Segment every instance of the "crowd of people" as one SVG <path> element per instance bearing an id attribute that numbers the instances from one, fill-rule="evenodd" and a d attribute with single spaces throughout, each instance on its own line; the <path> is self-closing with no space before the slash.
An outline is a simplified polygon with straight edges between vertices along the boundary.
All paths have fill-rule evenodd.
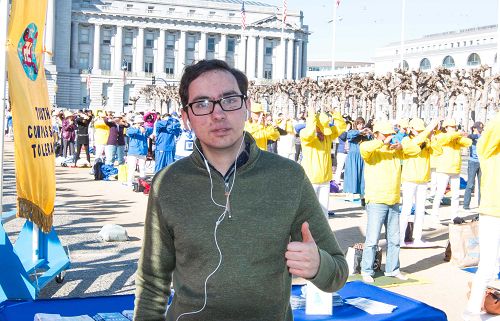
<path id="1" fill-rule="evenodd" d="M 234 214 L 232 202 L 241 205 L 241 200 L 231 195 L 238 168 L 244 172 L 239 179 L 252 181 L 253 176 L 245 171 L 245 164 L 255 157 L 252 146 L 269 153 L 259 156 L 272 163 L 267 155 L 278 154 L 292 162 L 300 163 L 317 199 L 314 214 L 319 209 L 326 219 L 331 215 L 329 201 L 331 183 L 341 187 L 347 195 L 359 195 L 361 206 L 366 209 L 367 221 L 360 273 L 364 282 L 374 283 L 374 264 L 383 225 L 387 240 L 387 253 L 384 275 L 405 281 L 407 277 L 400 269 L 400 249 L 406 247 L 429 247 L 431 242 L 423 239 L 424 222 L 431 227 L 464 223 L 464 216 L 480 213 L 481 258 L 463 320 L 474 320 L 480 317 L 483 298 L 487 284 L 498 271 L 497 258 L 500 247 L 500 208 L 493 196 L 499 169 L 499 115 L 486 126 L 477 121 L 467 133 L 452 119 L 435 119 L 426 124 L 420 118 L 402 119 L 397 121 L 353 119 L 336 111 L 309 109 L 295 120 L 280 113 L 274 115 L 267 113 L 259 102 L 246 100 L 246 89 L 237 71 L 226 66 L 203 61 L 186 73 L 196 73 L 185 78 L 182 112 L 184 123 L 196 122 L 195 133 L 202 133 L 195 151 L 198 166 L 205 166 L 210 183 L 210 197 L 214 205 L 221 208 L 213 233 L 220 256 L 218 265 L 204 280 L 205 285 L 218 270 L 222 261 L 222 254 L 217 242 L 217 231 L 228 215 L 229 221 Z M 256 198 L 245 193 L 252 204 L 277 205 L 276 213 L 292 204 L 298 183 L 290 184 L 289 179 L 294 167 L 288 162 L 289 172 L 284 172 L 269 165 L 274 171 L 260 167 L 265 177 L 260 177 L 260 186 L 265 185 L 269 194 Z M 165 273 L 162 283 L 169 284 L 173 271 L 182 271 L 185 267 L 165 265 L 149 258 L 155 251 L 144 249 L 140 264 L 136 306 L 140 307 L 138 315 L 145 315 L 147 309 L 142 302 L 154 298 L 150 291 L 159 283 L 150 276 L 160 270 Z M 322 268 L 315 263 L 311 274 L 295 268 L 304 264 L 287 260 L 307 257 L 296 255 L 291 249 L 305 250 L 304 243 L 320 241 L 315 230 L 324 224 L 316 217 L 310 226 L 306 220 L 301 227 L 302 238 L 292 240 L 285 254 L 289 272 L 313 280 Z M 178 319 L 185 315 L 202 313 L 209 297 L 206 287 L 194 300 L 201 300 L 199 309 L 182 307 L 183 295 L 191 296 L 198 284 L 192 283 L 183 276 L 177 282 L 183 292 L 174 313 Z M 459 196 L 462 154 L 468 148 L 468 177 L 463 205 L 460 209 Z M 146 246 L 158 241 L 158 216 L 163 217 L 155 208 L 147 212 L 152 218 L 145 228 L 149 237 Z M 183 265 L 192 261 L 183 254 L 190 242 L 183 243 L 181 249 L 169 241 L 171 235 L 161 241 L 173 256 L 180 254 Z M 156 187 L 162 190 L 165 180 L 177 179 L 176 172 L 187 170 L 185 162 L 164 172 Z M 213 198 L 214 184 L 211 169 L 218 174 L 224 184 L 223 197 Z M 243 136 L 238 136 L 240 123 L 235 131 L 226 121 L 240 119 L 242 106 L 246 106 Z M 441 208 L 445 192 L 451 195 L 450 217 L 443 217 Z M 343 262 L 337 261 L 337 276 L 330 275 L 335 289 L 344 275 Z M 483 188 L 477 187 L 478 209 L 471 211 L 471 196 L 475 189 L 475 178 Z M 411 213 L 414 213 L 413 240 L 404 240 Z M 288 196 L 282 199 L 276 192 L 287 185 Z M 426 223 L 425 208 L 428 201 L 433 205 Z M 332 257 L 324 258 L 322 252 L 324 244 L 317 243 L 322 258 L 332 263 Z M 210 85 L 219 77 L 225 78 L 220 87 Z M 257 235 L 267 235 L 271 229 L 261 227 Z M 284 214 L 271 214 L 273 221 L 282 219 Z M 174 218 L 171 227 L 175 235 L 178 219 Z M 247 205 L 253 212 L 260 212 L 255 207 Z M 219 152 L 228 145 L 225 156 Z M 162 287 L 163 294 L 168 293 L 168 287 Z M 487 167 L 487 178 L 481 177 Z M 159 194 L 149 199 L 154 203 Z M 165 217 L 177 217 L 173 212 Z M 312 282 L 321 288 L 326 285 Z M 308 257 L 313 263 L 318 258 Z M 227 80 L 228 74 L 236 79 Z M 197 282 L 203 283 L 203 275 Z M 254 139 L 248 140 L 247 133 Z M 237 190 L 241 193 L 250 189 Z M 290 200 L 286 204 L 281 199 Z"/>
<path id="2" fill-rule="evenodd" d="M 218 312 L 205 304 L 208 298 L 206 284 L 212 276 L 221 284 L 228 284 L 232 276 L 240 282 L 250 282 L 237 273 L 240 256 L 262 279 L 261 286 L 280 291 L 287 287 L 275 285 L 276 279 L 249 259 L 261 255 L 270 257 L 283 250 L 288 272 L 310 279 L 320 288 L 329 291 L 338 289 L 346 279 L 346 262 L 326 220 L 334 214 L 329 205 L 332 183 L 345 193 L 347 201 L 354 202 L 356 195 L 368 215 L 361 267 L 363 282 L 373 283 L 375 258 L 383 225 L 387 240 L 385 275 L 403 280 L 408 279 L 400 270 L 400 249 L 406 247 L 428 247 L 430 242 L 423 239 L 423 225 L 437 226 L 447 219 L 452 223 L 461 224 L 464 216 L 477 212 L 482 214 L 480 222 L 481 257 L 465 316 L 478 316 L 481 308 L 481 296 L 496 267 L 495 261 L 500 245 L 499 206 L 493 195 L 499 168 L 500 124 L 498 115 L 486 126 L 477 121 L 468 132 L 462 131 L 453 119 L 435 119 L 426 124 L 419 118 L 394 121 L 353 118 L 325 106 L 319 110 L 312 106 L 295 118 L 266 112 L 262 104 L 247 97 L 248 82 L 242 73 L 218 60 L 210 60 L 186 68 L 179 90 L 183 106 L 178 112 L 162 115 L 154 111 L 119 113 L 103 110 L 54 110 L 53 115 L 54 141 L 58 162 L 73 167 L 92 167 L 91 155 L 110 166 L 128 165 L 126 185 L 132 186 L 136 175 L 144 179 L 148 160 L 155 163 L 145 230 L 145 244 L 139 265 L 136 298 L 137 318 L 165 313 L 158 295 L 165 297 L 169 294 L 173 271 L 178 272 L 173 281 L 180 285 L 172 311 L 177 316 L 201 313 L 205 308 L 215 316 Z M 263 235 L 268 242 L 253 244 L 248 227 L 244 230 L 231 224 L 233 215 L 252 222 L 257 214 L 267 218 L 270 228 L 251 230 L 256 234 Z M 462 151 L 468 147 L 467 181 L 462 209 L 459 197 Z M 241 236 L 235 245 L 223 235 L 220 247 L 217 238 L 218 228 L 223 233 L 231 230 Z M 207 254 L 212 245 L 203 245 L 195 239 L 201 234 L 213 239 L 219 254 Z M 450 218 L 443 217 L 441 208 L 446 192 L 451 196 Z M 193 269 L 213 261 L 214 267 L 192 280 Z M 413 241 L 404 240 L 410 214 L 414 214 Z M 221 246 L 234 255 L 222 266 Z M 471 213 L 471 198 L 476 189 L 479 208 Z M 204 229 L 208 222 L 204 212 L 216 223 L 213 229 Z M 426 223 L 425 210 L 427 202 L 431 202 L 432 209 Z M 213 276 L 220 268 L 229 273 L 229 277 Z M 176 234 L 191 225 L 194 229 L 185 235 Z M 278 308 L 257 312 L 284 314 Z M 190 198 L 189 209 L 182 208 L 186 197 Z M 277 274 L 283 268 L 269 261 Z M 205 203 L 206 187 L 209 191 L 209 209 Z M 164 191 L 172 191 L 171 197 L 162 198 Z M 246 303 L 237 300 L 239 306 L 246 310 Z M 188 308 L 183 295 L 193 302 Z M 251 194 L 259 190 L 258 202 Z M 246 185 L 234 185 L 237 180 L 245 181 Z M 86 160 L 79 159 L 83 147 Z M 178 192 L 183 189 L 192 191 L 187 195 Z M 186 221 L 188 215 L 193 215 L 198 219 Z M 242 249 L 256 246 L 241 255 Z M 223 292 L 234 298 L 234 291 Z M 272 210 L 282 213 L 274 218 Z M 149 302 L 161 303 L 149 308 Z M 258 203 L 267 205 L 264 212 Z M 193 308 L 197 301 L 202 309 Z M 168 230 L 162 230 L 162 224 L 168 225 Z M 171 257 L 167 260 L 156 260 L 161 257 Z"/>
<path id="3" fill-rule="evenodd" d="M 98 160 L 109 166 L 119 166 L 127 164 L 127 177 L 126 184 L 131 187 L 137 171 L 140 178 L 146 179 L 146 164 L 148 160 L 154 161 L 154 174 L 178 159 L 187 156 L 191 151 L 195 137 L 193 131 L 183 127 L 177 113 L 161 115 L 153 111 L 143 112 L 116 113 L 111 111 L 99 110 L 95 112 L 91 110 L 79 110 L 75 112 L 70 110 L 54 110 L 53 117 L 54 140 L 57 164 L 72 167 L 90 167 Z M 82 146 L 85 152 L 86 161 L 80 161 Z M 95 160 L 91 163 L 91 153 Z"/>

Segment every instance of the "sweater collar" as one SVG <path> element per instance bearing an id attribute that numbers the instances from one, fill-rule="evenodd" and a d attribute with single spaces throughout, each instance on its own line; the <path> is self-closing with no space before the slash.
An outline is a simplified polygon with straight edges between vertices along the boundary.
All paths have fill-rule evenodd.
<path id="1" fill-rule="evenodd" d="M 236 161 L 236 169 L 239 169 L 245 166 L 246 167 L 256 161 L 258 157 L 262 151 L 258 148 L 254 139 L 248 132 L 244 132 L 244 142 L 245 148 L 239 155 Z M 199 152 L 202 151 L 202 147 L 198 138 L 197 137 L 195 143 L 198 148 L 194 148 L 191 157 L 198 166 L 205 167 L 203 157 Z M 220 174 L 225 180 L 229 179 L 234 172 L 235 167 L 231 166 L 230 168 L 224 176 L 219 172 L 208 162 L 208 163 L 212 170 L 213 170 Z"/>

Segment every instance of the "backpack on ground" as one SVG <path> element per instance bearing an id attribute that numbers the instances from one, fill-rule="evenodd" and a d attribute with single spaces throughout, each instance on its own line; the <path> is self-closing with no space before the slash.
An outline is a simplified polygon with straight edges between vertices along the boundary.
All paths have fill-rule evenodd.
<path id="1" fill-rule="evenodd" d="M 361 274 L 361 264 L 364 245 L 363 243 L 356 243 L 349 247 L 345 254 L 346 259 L 348 264 L 349 273 L 350 275 L 357 274 Z M 381 247 L 377 247 L 375 258 L 373 265 L 373 271 L 381 271 L 382 251 Z"/>
<path id="2" fill-rule="evenodd" d="M 145 180 L 141 178 L 139 178 L 138 181 L 138 185 L 142 186 L 142 192 L 145 194 L 149 194 L 150 188 L 150 184 Z"/>
<path id="3" fill-rule="evenodd" d="M 103 180 L 104 176 L 102 172 L 101 168 L 103 165 L 104 164 L 101 158 L 96 158 L 93 167 L 94 179 L 97 180 Z"/>

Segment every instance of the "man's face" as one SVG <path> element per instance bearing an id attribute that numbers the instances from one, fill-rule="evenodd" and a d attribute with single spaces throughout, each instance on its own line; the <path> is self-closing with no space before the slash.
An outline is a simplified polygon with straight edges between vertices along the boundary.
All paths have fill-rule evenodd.
<path id="1" fill-rule="evenodd" d="M 194 115 L 190 107 L 186 111 L 182 111 L 183 120 L 187 122 L 189 116 L 190 123 L 205 152 L 216 152 L 227 151 L 233 153 L 239 149 L 243 133 L 246 113 L 250 103 L 248 98 L 242 108 L 234 111 L 223 111 L 219 104 L 215 104 L 213 113 L 207 115 L 199 116 Z M 212 70 L 202 74 L 189 85 L 188 91 L 189 103 L 203 99 L 216 100 L 232 95 L 242 94 L 241 93 L 235 78 L 231 73 L 221 70 Z"/>

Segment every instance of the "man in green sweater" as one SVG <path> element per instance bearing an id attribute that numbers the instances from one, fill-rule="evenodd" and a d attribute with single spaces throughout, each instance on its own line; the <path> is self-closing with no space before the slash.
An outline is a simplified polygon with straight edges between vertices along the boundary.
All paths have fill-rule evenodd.
<path id="1" fill-rule="evenodd" d="M 182 116 L 186 128 L 193 128 L 197 138 L 193 153 L 157 173 L 151 186 L 145 224 L 144 241 L 136 278 L 135 320 L 201 320 L 205 321 L 294 320 L 289 302 L 292 274 L 309 280 L 323 291 L 336 291 L 344 285 L 348 275 L 347 263 L 317 199 L 311 184 L 300 165 L 277 155 L 260 150 L 251 135 L 244 132 L 244 125 L 250 105 L 247 95 L 248 81 L 244 74 L 219 60 L 204 60 L 186 68 L 181 80 L 179 91 L 183 107 Z M 175 294 L 171 305 L 165 316 L 167 300 L 171 292 L 172 281 Z"/>

